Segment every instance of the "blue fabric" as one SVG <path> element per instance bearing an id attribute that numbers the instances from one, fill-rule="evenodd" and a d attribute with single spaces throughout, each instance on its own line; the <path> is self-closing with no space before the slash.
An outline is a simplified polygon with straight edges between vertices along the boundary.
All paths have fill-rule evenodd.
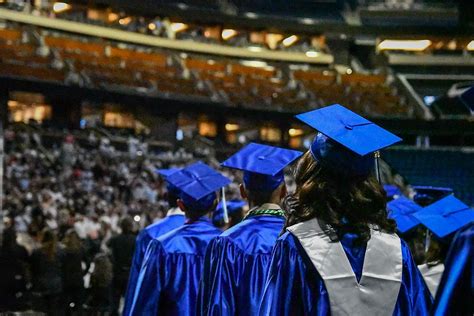
<path id="1" fill-rule="evenodd" d="M 147 248 L 149 244 L 152 240 L 157 238 L 183 225 L 185 221 L 185 216 L 183 215 L 177 214 L 168 216 L 155 223 L 152 224 L 144 228 L 137 236 L 134 254 L 132 261 L 127 289 L 125 297 L 123 314 L 125 315 L 129 314 L 133 299 L 133 296 L 143 259 Z"/>
<path id="2" fill-rule="evenodd" d="M 283 227 L 285 219 L 279 216 L 260 215 L 250 217 L 226 231 L 210 243 L 206 254 L 203 279 L 201 283 L 198 306 L 198 314 L 203 315 L 258 315 L 258 310 L 263 292 L 267 270 L 270 262 L 272 249 Z"/>
<path id="3" fill-rule="evenodd" d="M 452 243 L 445 262 L 445 269 L 437 292 L 433 310 L 433 315 L 437 316 L 446 315 L 474 315 L 474 225 L 470 225 L 459 231 Z"/>
<path id="4" fill-rule="evenodd" d="M 181 170 L 182 169 L 176 168 L 170 168 L 168 169 L 157 169 L 156 172 L 161 176 L 166 179 L 169 176 Z"/>
<path id="5" fill-rule="evenodd" d="M 398 196 L 403 196 L 403 194 L 399 187 L 395 185 L 388 184 L 384 184 L 383 187 L 386 192 L 386 194 L 387 198 L 392 199 L 396 198 Z"/>
<path id="6" fill-rule="evenodd" d="M 296 237 L 287 232 L 278 239 L 272 254 L 272 259 L 267 278 L 264 294 L 260 308 L 259 315 L 330 315 L 330 308 L 329 297 L 323 281 Z M 401 287 L 393 315 L 428 315 L 432 304 L 432 298 L 429 291 L 424 282 L 421 274 L 417 268 L 411 256 L 408 246 L 402 241 L 403 270 Z M 358 279 L 361 277 L 365 251 L 365 247 L 356 246 L 352 244 L 356 235 L 346 235 L 341 241 L 345 252 Z"/>
<path id="7" fill-rule="evenodd" d="M 244 176 L 243 178 L 245 186 L 248 190 L 269 191 L 275 190 L 284 180 L 284 176 L 283 169 L 302 155 L 302 152 L 293 150 L 255 143 L 250 143 L 223 162 L 221 165 L 225 167 L 236 169 L 244 171 Z"/>
<path id="8" fill-rule="evenodd" d="M 137 282 L 131 309 L 129 315 L 175 315 L 184 316 L 196 314 L 196 306 L 199 283 L 201 279 L 204 260 L 205 250 L 212 239 L 221 234 L 221 230 L 213 226 L 208 218 L 203 217 L 196 221 L 190 222 L 158 238 L 151 241 L 147 249 Z"/>
<path id="9" fill-rule="evenodd" d="M 417 227 L 421 223 L 413 214 L 417 212 L 422 210 L 422 207 L 417 204 L 409 199 L 402 196 L 398 198 L 387 203 L 388 217 L 394 219 L 397 224 L 398 231 L 403 234 Z"/>
<path id="10" fill-rule="evenodd" d="M 413 215 L 437 237 L 441 239 L 448 237 L 456 231 L 474 221 L 474 210 L 455 197 L 454 195 L 449 195 L 434 203 L 413 214 Z"/>

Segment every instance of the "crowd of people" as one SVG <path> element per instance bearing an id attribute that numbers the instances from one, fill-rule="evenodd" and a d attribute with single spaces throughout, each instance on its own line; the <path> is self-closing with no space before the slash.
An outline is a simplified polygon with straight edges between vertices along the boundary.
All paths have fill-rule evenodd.
<path id="1" fill-rule="evenodd" d="M 164 217 L 168 205 L 163 196 L 167 191 L 156 171 L 158 167 L 169 166 L 170 161 L 186 162 L 195 159 L 192 154 L 182 151 L 161 153 L 144 157 L 143 150 L 146 146 L 133 138 L 125 139 L 129 151 L 123 152 L 115 150 L 107 137 L 88 134 L 73 135 L 73 132 L 59 132 L 63 137 L 60 142 L 45 145 L 41 130 L 16 128 L 5 129 L 4 185 L 5 197 L 3 206 L 5 223 L 0 263 L 2 273 L 0 310 L 24 310 L 31 309 L 57 315 L 84 310 L 99 310 L 117 314 L 120 307 L 120 298 L 124 295 L 133 253 L 136 233 L 145 226 Z"/>
<path id="2" fill-rule="evenodd" d="M 388 178 L 396 182 L 373 153 L 402 140 L 398 137 L 338 104 L 298 115 L 300 120 L 319 131 L 306 153 L 262 144 L 250 143 L 219 165 L 209 150 L 200 158 L 185 152 L 142 153 L 147 148 L 137 140 L 129 139 L 127 152 L 116 151 L 106 137 L 98 138 L 90 133 L 80 144 L 70 132 L 59 142 L 46 149 L 40 133 L 6 129 L 4 227 L 0 259 L 2 278 L 0 285 L 0 311 L 32 310 L 50 315 L 74 314 L 125 315 L 270 315 L 350 314 L 363 315 L 440 315 L 451 310 L 461 315 L 472 313 L 472 303 L 455 304 L 465 298 L 472 298 L 472 289 L 465 281 L 473 278 L 468 264 L 471 258 L 473 210 L 456 198 L 449 188 L 418 187 L 414 196 L 411 188 L 380 185 Z M 289 164 L 294 164 L 294 174 L 288 178 Z"/>

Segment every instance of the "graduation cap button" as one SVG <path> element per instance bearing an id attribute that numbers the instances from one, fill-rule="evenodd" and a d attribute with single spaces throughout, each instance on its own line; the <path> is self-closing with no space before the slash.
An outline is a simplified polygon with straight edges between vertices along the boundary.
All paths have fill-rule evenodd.
<path id="1" fill-rule="evenodd" d="M 349 130 L 353 130 L 353 126 L 352 126 L 348 124 L 344 126 L 346 127 L 345 128 Z"/>
<path id="2" fill-rule="evenodd" d="M 264 156 L 259 156 L 258 159 L 260 160 L 264 160 L 267 158 Z"/>

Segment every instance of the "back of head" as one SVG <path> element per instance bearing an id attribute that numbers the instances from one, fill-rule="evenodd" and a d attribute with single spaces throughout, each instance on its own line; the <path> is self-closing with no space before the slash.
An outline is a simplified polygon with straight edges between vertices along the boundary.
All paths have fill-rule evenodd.
<path id="1" fill-rule="evenodd" d="M 57 236 L 55 232 L 49 229 L 44 229 L 41 234 L 41 242 L 42 248 L 45 253 L 49 259 L 50 260 L 54 260 L 56 256 L 57 250 Z"/>
<path id="2" fill-rule="evenodd" d="M 122 218 L 120 222 L 120 227 L 123 235 L 124 234 L 129 234 L 133 233 L 133 221 L 131 217 L 127 216 L 126 216 Z"/>
<path id="3" fill-rule="evenodd" d="M 354 233 L 359 236 L 358 241 L 364 244 L 370 237 L 370 225 L 388 233 L 395 233 L 396 225 L 394 221 L 387 218 L 385 192 L 374 176 L 349 176 L 345 177 L 318 163 L 308 150 L 300 160 L 295 171 L 296 190 L 295 195 L 299 202 L 297 207 L 289 216 L 287 220 L 287 226 L 313 218 L 317 218 L 335 230 L 339 239 L 346 233 Z"/>
<path id="4" fill-rule="evenodd" d="M 76 231 L 73 229 L 69 229 L 66 233 L 63 241 L 66 248 L 67 249 L 73 251 L 78 251 L 82 248 L 82 243 L 80 238 Z"/>

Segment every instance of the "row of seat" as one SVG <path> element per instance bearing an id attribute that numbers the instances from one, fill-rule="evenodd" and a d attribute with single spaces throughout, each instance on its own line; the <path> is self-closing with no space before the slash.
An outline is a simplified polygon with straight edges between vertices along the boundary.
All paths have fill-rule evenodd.
<path id="1" fill-rule="evenodd" d="M 374 116 L 381 115 L 409 115 L 410 110 L 403 100 L 387 83 L 385 75 L 349 74 L 340 75 L 329 69 L 317 71 L 311 70 L 292 70 L 285 65 L 271 66 L 261 62 L 256 65 L 248 65 L 227 59 L 212 60 L 201 57 L 182 56 L 166 52 L 149 51 L 119 47 L 103 41 L 88 42 L 82 38 L 72 38 L 44 32 L 40 32 L 41 42 L 49 49 L 49 53 L 38 54 L 38 49 L 43 46 L 23 42 L 22 31 L 1 29 L 0 35 L 1 64 L 9 64 L 0 73 L 7 75 L 12 74 L 62 82 L 70 71 L 86 78 L 85 82 L 97 87 L 116 87 L 149 89 L 147 91 L 173 95 L 198 96 L 226 103 L 230 105 L 282 111 L 298 112 L 332 103 L 342 103 L 356 111 Z M 60 60 L 64 65 L 51 68 L 52 62 Z"/>

